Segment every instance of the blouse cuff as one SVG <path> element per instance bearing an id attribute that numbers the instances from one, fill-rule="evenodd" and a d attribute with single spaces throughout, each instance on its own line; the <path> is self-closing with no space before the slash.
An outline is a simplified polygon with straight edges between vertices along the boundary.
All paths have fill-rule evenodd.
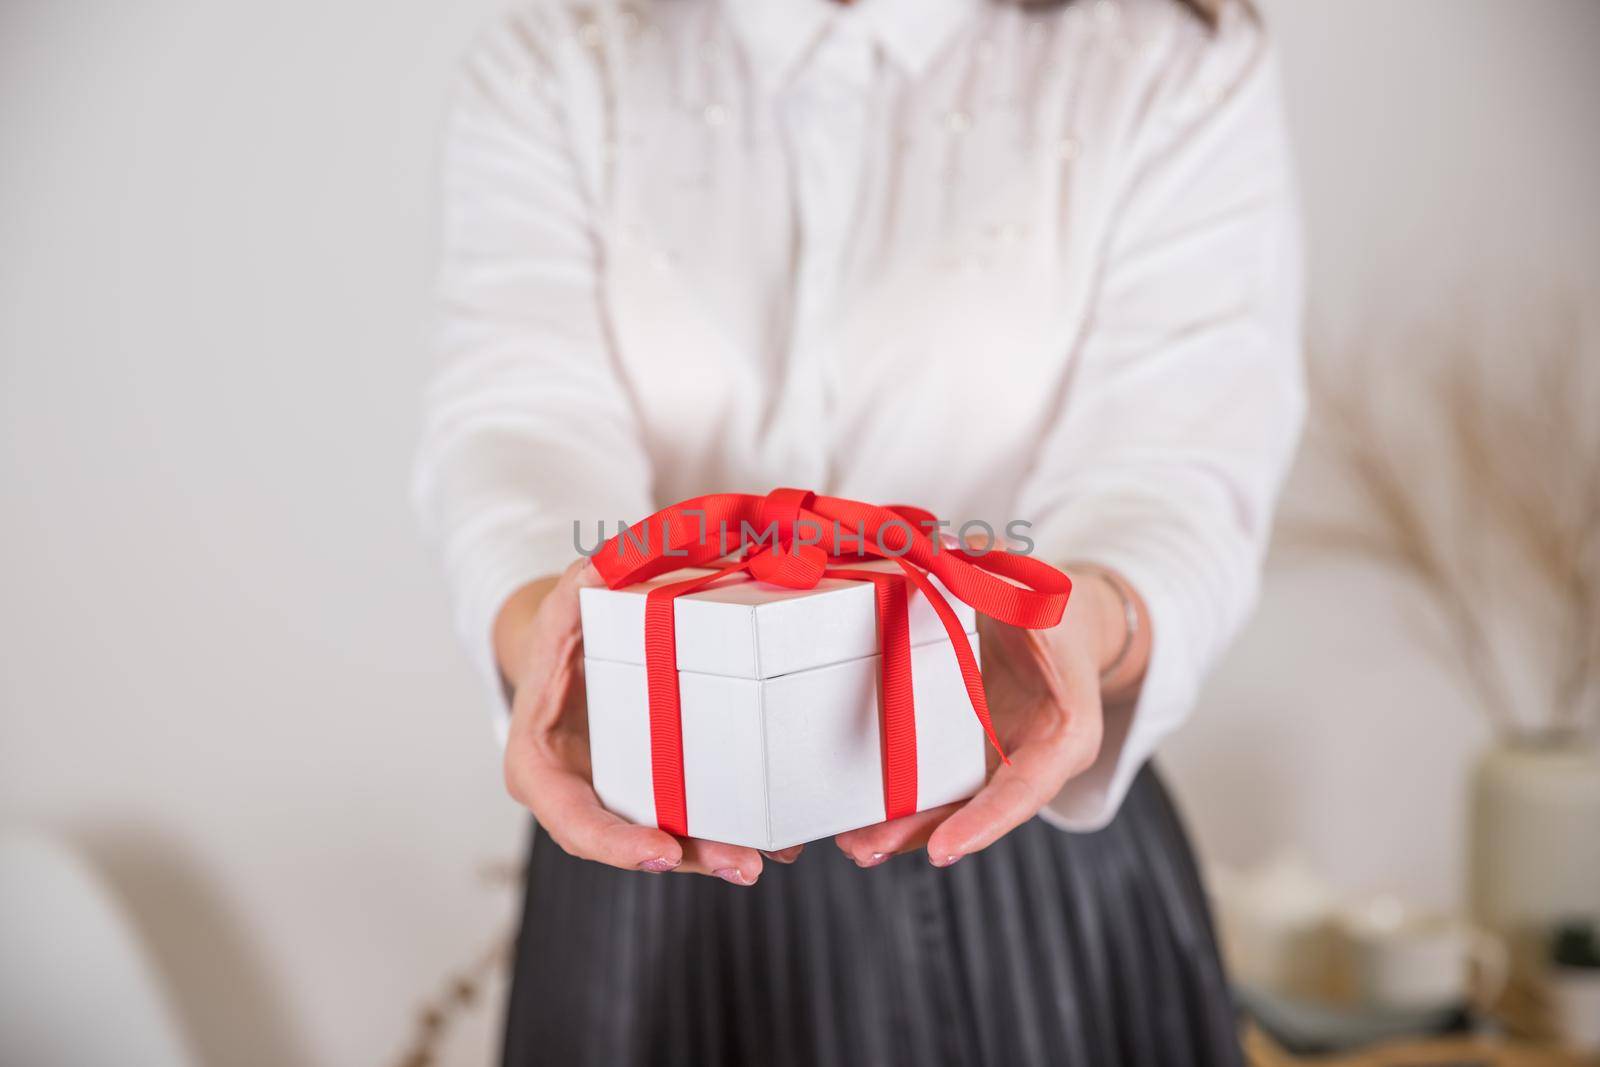
<path id="1" fill-rule="evenodd" d="M 459 638 L 484 687 L 495 735 L 503 748 L 509 729 L 510 700 L 494 649 L 493 630 L 501 608 L 516 591 L 531 582 L 563 572 L 577 555 L 570 542 L 570 531 L 543 531 L 523 525 L 503 524 L 456 547 L 453 561 L 459 569 L 451 587 L 455 590 L 455 622 Z"/>
<path id="2" fill-rule="evenodd" d="M 1066 553 L 1047 556 L 1051 560 L 1084 560 L 1118 573 L 1141 595 L 1152 638 L 1151 655 L 1135 702 L 1105 708 L 1102 744 L 1093 765 L 1070 781 L 1038 814 L 1047 822 L 1065 831 L 1086 832 L 1102 829 L 1114 817 L 1140 768 L 1149 760 L 1162 740 L 1185 720 L 1193 704 L 1201 674 L 1192 654 L 1196 642 L 1165 552 L 1157 545 L 1141 546 L 1136 541 L 1120 540 L 1116 545 L 1079 542 L 1065 543 Z"/>

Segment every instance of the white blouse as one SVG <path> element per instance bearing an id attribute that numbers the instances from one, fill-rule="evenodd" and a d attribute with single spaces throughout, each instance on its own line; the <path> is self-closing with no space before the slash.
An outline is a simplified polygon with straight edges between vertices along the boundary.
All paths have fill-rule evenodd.
<path id="1" fill-rule="evenodd" d="M 1121 572 L 1148 602 L 1154 655 L 1136 707 L 1109 709 L 1101 758 L 1045 810 L 1059 826 L 1088 830 L 1110 819 L 1138 768 L 1187 714 L 1204 674 L 1251 608 L 1274 499 L 1302 422 L 1299 246 L 1278 90 L 1262 28 L 1243 2 L 1228 3 L 1212 29 L 1174 0 L 1103 0 L 1052 5 L 976 0 L 664 0 L 625 7 L 547 0 L 492 25 L 470 54 L 443 133 L 442 367 L 429 393 L 415 492 L 454 589 L 460 633 L 500 700 L 489 636 L 496 611 L 518 585 L 561 570 L 575 556 L 573 523 L 631 521 L 693 494 L 797 486 L 871 502 L 918 504 L 953 522 L 1029 520 L 1035 551 L 1050 561 L 1091 560 Z"/>

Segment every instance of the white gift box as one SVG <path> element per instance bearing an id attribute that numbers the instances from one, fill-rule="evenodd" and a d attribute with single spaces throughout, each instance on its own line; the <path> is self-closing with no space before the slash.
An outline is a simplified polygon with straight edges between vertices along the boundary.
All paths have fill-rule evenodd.
<path id="1" fill-rule="evenodd" d="M 813 589 L 797 590 L 742 578 L 674 600 L 686 809 L 690 836 L 774 851 L 882 821 L 885 815 L 880 735 L 880 673 L 874 587 L 867 582 L 825 578 Z M 580 592 L 593 780 L 606 808 L 636 823 L 656 826 L 644 646 L 646 592 L 709 571 L 686 569 L 624 589 L 585 588 Z M 919 811 L 968 797 L 984 783 L 986 771 L 985 737 L 969 700 L 947 632 L 925 597 L 910 588 L 908 613 L 916 726 Z M 946 595 L 976 654 L 975 612 L 967 604 Z"/>

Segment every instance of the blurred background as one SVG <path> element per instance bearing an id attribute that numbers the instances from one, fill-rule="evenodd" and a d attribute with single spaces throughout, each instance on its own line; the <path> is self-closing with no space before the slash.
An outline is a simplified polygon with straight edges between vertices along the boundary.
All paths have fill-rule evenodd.
<path id="1" fill-rule="evenodd" d="M 493 968 L 480 966 L 510 920 L 525 820 L 506 797 L 479 687 L 452 642 L 442 587 L 416 536 L 406 489 L 428 352 L 435 135 L 454 61 L 499 0 L 247 4 L 220 0 L 6 0 L 0 7 L 0 649 L 0 816 L 14 865 L 54 870 L 126 922 L 149 967 L 117 988 L 162 988 L 171 1030 L 196 1062 L 242 1065 L 400 1063 L 430 1006 L 455 1006 L 437 1062 L 487 1064 L 499 1024 Z M 1597 600 L 1576 576 L 1596 523 L 1562 509 L 1600 480 L 1591 407 L 1552 414 L 1593 378 L 1600 271 L 1600 5 L 1588 0 L 1262 0 L 1279 45 L 1310 241 L 1310 329 L 1318 389 L 1312 436 L 1292 479 L 1260 609 L 1163 758 L 1224 903 L 1288 924 L 1338 899 L 1391 898 L 1420 913 L 1457 915 L 1475 907 L 1470 843 L 1521 815 L 1478 811 L 1525 777 L 1581 815 L 1600 787 L 1579 755 L 1552 773 L 1516 766 L 1486 785 L 1512 736 L 1596 720 L 1593 666 L 1545 665 Z M 1461 510 L 1496 455 L 1537 444 L 1538 428 L 1556 428 L 1537 468 L 1552 475 L 1544 573 L 1557 602 L 1485 633 L 1430 558 L 1480 529 L 1485 571 L 1501 576 L 1496 516 Z M 1579 896 L 1600 862 L 1581 832 L 1559 840 Z M 1 971 L 0 1001 L 45 997 L 55 976 Z M 1267 985 L 1277 966 L 1259 952 L 1238 966 Z M 1571 666 L 1580 695 L 1553 694 L 1550 680 Z M 1432 525 L 1406 526 L 1407 500 Z"/>

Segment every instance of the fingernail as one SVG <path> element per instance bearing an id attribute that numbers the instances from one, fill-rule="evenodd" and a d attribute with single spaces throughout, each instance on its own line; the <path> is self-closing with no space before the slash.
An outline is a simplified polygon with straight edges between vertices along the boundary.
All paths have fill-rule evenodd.
<path id="1" fill-rule="evenodd" d="M 672 870 L 678 866 L 680 861 L 668 859 L 664 857 L 659 857 L 638 864 L 638 869 L 652 873 L 664 873 Z"/>
<path id="2" fill-rule="evenodd" d="M 786 852 L 787 851 L 770 852 L 763 850 L 763 855 L 776 862 L 784 864 L 792 864 L 797 858 L 798 854 Z"/>
<path id="3" fill-rule="evenodd" d="M 735 885 L 746 885 L 751 884 L 739 868 L 731 866 L 717 869 L 713 873 L 720 878 Z"/>
<path id="4" fill-rule="evenodd" d="M 940 857 L 930 857 L 930 860 L 934 866 L 942 868 L 951 866 L 963 857 L 959 854 L 950 854 Z"/>
<path id="5" fill-rule="evenodd" d="M 865 869 L 877 866 L 885 861 L 889 858 L 889 854 L 885 852 L 873 852 L 867 860 L 856 860 L 857 866 Z"/>

